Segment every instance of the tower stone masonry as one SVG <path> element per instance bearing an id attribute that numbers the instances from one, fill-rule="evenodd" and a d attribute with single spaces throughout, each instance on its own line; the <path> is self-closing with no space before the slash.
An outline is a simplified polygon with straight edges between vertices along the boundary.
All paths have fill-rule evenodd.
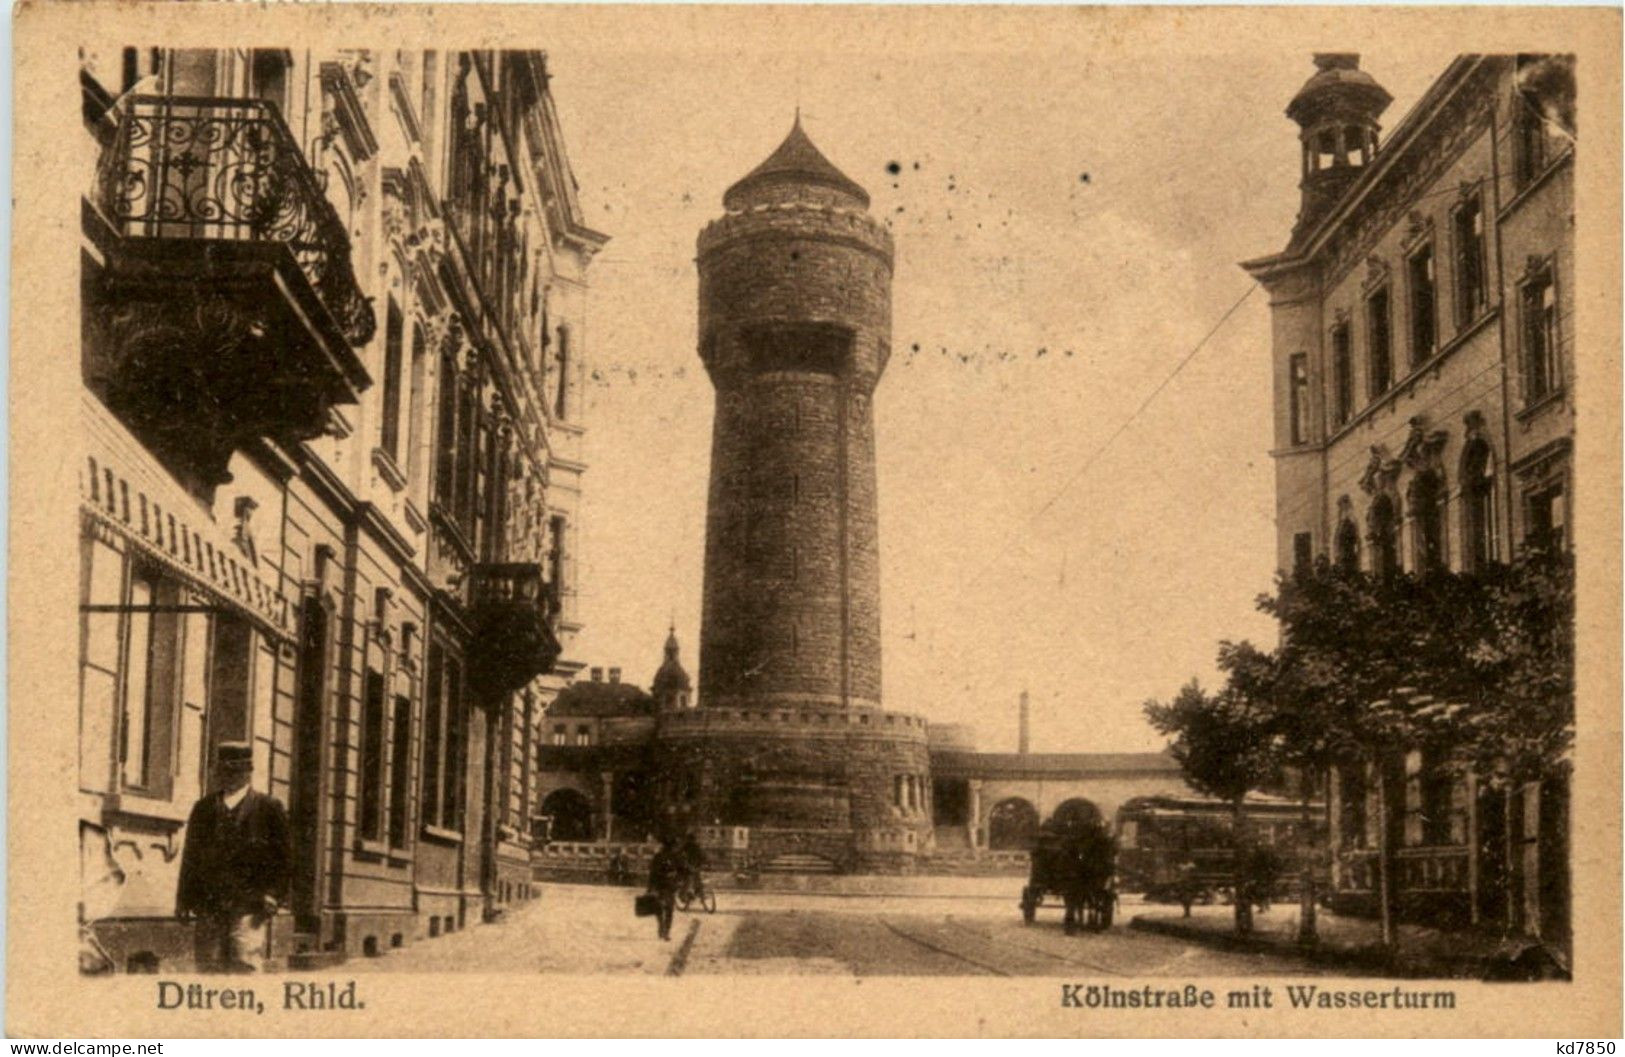
<path id="1" fill-rule="evenodd" d="M 702 820 L 752 826 L 764 841 L 776 830 L 795 834 L 786 847 L 861 864 L 911 855 L 929 832 L 928 762 L 923 719 L 882 712 L 879 577 L 873 393 L 889 359 L 893 244 L 890 232 L 868 213 L 869 195 L 819 153 L 798 121 L 779 149 L 724 194 L 725 214 L 705 227 L 698 240 L 699 353 L 716 390 L 697 709 L 663 722 L 663 734 Z"/>

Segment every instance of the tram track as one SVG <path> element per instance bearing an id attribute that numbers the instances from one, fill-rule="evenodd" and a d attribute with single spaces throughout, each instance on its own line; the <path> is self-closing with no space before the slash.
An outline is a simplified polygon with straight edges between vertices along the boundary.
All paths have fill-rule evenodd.
<path id="1" fill-rule="evenodd" d="M 935 953 L 973 966 L 988 974 L 1007 977 L 1015 975 L 1002 968 L 968 956 L 960 952 L 924 939 L 901 928 L 891 920 L 882 917 L 877 919 L 882 926 L 900 938 Z"/>
<path id="2" fill-rule="evenodd" d="M 1038 954 L 1068 966 L 1085 968 L 1107 975 L 1122 976 L 1129 975 L 1126 971 L 1084 959 L 1061 954 L 1042 947 L 1010 941 L 972 927 L 950 916 L 945 922 L 949 926 L 976 937 L 989 944 L 1005 946 Z"/>

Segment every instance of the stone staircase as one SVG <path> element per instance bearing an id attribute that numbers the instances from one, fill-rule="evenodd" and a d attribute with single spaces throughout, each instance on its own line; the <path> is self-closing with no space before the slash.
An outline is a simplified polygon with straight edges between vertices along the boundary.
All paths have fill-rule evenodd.
<path id="1" fill-rule="evenodd" d="M 775 857 L 763 867 L 763 873 L 805 875 L 827 875 L 836 873 L 836 865 L 828 859 L 815 854 L 806 853 L 786 852 Z"/>

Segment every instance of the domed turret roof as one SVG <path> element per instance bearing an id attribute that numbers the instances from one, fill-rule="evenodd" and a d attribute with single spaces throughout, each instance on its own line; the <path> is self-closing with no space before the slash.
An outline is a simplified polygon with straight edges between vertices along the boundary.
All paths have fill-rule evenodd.
<path id="1" fill-rule="evenodd" d="M 752 188 L 771 183 L 810 183 L 831 187 L 855 197 L 866 209 L 871 201 L 862 187 L 839 170 L 813 143 L 802 128 L 798 112 L 790 134 L 770 156 L 744 177 L 731 186 L 724 195 L 724 207 L 733 208 L 744 204 L 742 200 Z"/>
<path id="2" fill-rule="evenodd" d="M 1312 58 L 1318 71 L 1306 81 L 1287 107 L 1287 115 L 1300 124 L 1310 124 L 1325 111 L 1352 112 L 1373 121 L 1392 101 L 1391 95 L 1367 72 L 1359 68 L 1359 55 L 1355 53 L 1317 53 Z"/>
<path id="3" fill-rule="evenodd" d="M 652 693 L 659 698 L 672 691 L 687 691 L 691 689 L 691 681 L 678 656 L 680 647 L 672 627 L 665 644 L 665 658 L 652 683 Z"/>

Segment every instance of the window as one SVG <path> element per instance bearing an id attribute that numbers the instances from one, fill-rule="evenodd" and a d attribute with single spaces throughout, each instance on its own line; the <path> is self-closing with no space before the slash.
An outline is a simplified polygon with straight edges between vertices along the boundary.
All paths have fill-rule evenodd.
<path id="1" fill-rule="evenodd" d="M 1433 472 L 1424 472 L 1417 476 L 1410 489 L 1409 502 L 1414 531 L 1415 567 L 1418 571 L 1431 571 L 1443 568 L 1445 563 L 1444 514 L 1445 491 L 1439 475 Z"/>
<path id="2" fill-rule="evenodd" d="M 288 74 L 292 59 L 287 51 L 274 49 L 256 49 L 251 52 L 251 92 L 253 96 L 273 104 L 281 111 L 286 112 L 288 99 Z"/>
<path id="3" fill-rule="evenodd" d="M 448 655 L 446 665 L 445 745 L 443 760 L 442 825 L 447 829 L 460 830 L 462 823 L 462 787 L 466 746 L 466 710 L 462 703 L 463 683 L 461 666 L 458 660 Z"/>
<path id="4" fill-rule="evenodd" d="M 1514 174 L 1517 187 L 1524 188 L 1538 179 L 1558 156 L 1573 127 L 1574 84 L 1572 56 L 1526 54 L 1517 56 L 1516 89 L 1512 103 L 1514 126 Z"/>
<path id="5" fill-rule="evenodd" d="M 565 746 L 567 738 L 567 727 L 563 724 L 555 724 L 552 729 L 550 743 L 555 746 Z"/>
<path id="6" fill-rule="evenodd" d="M 1293 569 L 1295 574 L 1302 574 L 1308 571 L 1313 563 L 1312 534 L 1307 532 L 1300 532 L 1293 535 Z"/>
<path id="7" fill-rule="evenodd" d="M 462 700 L 462 673 L 459 661 L 437 641 L 429 649 L 425 700 L 423 786 L 423 824 L 456 831 L 461 827 L 461 787 L 465 748 L 465 711 Z"/>
<path id="8" fill-rule="evenodd" d="M 399 461 L 400 407 L 402 364 L 403 318 L 395 298 L 391 295 L 388 300 L 383 372 L 380 448 L 393 460 Z"/>
<path id="9" fill-rule="evenodd" d="M 1358 530 L 1352 521 L 1345 519 L 1340 524 L 1336 536 L 1337 565 L 1340 570 L 1350 573 L 1359 571 L 1360 565 L 1360 555 Z"/>
<path id="10" fill-rule="evenodd" d="M 116 721 L 120 658 L 120 607 L 123 602 L 123 555 L 103 542 L 87 538 L 84 551 L 83 602 L 88 607 L 82 614 L 79 789 L 94 793 L 107 793 Z"/>
<path id="11" fill-rule="evenodd" d="M 1384 286 L 1373 293 L 1367 300 L 1367 313 L 1369 356 L 1369 375 L 1370 395 L 1373 400 L 1385 394 L 1393 384 L 1390 299 L 1388 287 Z"/>
<path id="12" fill-rule="evenodd" d="M 1293 446 L 1307 443 L 1310 435 L 1308 415 L 1308 372 L 1307 353 L 1294 353 L 1289 359 L 1289 395 L 1290 439 Z"/>
<path id="13" fill-rule="evenodd" d="M 382 802 L 384 790 L 385 715 L 384 696 L 384 678 L 378 671 L 369 668 L 365 673 L 362 717 L 359 804 L 359 832 L 364 839 L 377 841 L 382 833 Z"/>
<path id="14" fill-rule="evenodd" d="M 1527 519 L 1527 539 L 1533 544 L 1558 548 L 1564 546 L 1566 514 L 1563 483 L 1559 480 L 1551 482 L 1526 495 Z"/>
<path id="15" fill-rule="evenodd" d="M 1464 525 L 1463 533 L 1469 570 L 1483 569 L 1498 558 L 1498 549 L 1494 465 L 1488 444 L 1480 439 L 1470 444 L 1463 460 L 1462 496 Z"/>
<path id="16" fill-rule="evenodd" d="M 1410 361 L 1413 367 L 1419 365 L 1431 357 L 1437 346 L 1436 283 L 1433 247 L 1429 244 L 1414 253 L 1407 259 L 1407 271 L 1410 313 Z"/>
<path id="17" fill-rule="evenodd" d="M 570 351 L 570 330 L 561 324 L 556 331 L 556 372 L 554 406 L 555 419 L 566 420 L 568 409 L 567 405 L 569 372 L 571 366 Z"/>
<path id="18" fill-rule="evenodd" d="M 410 488 L 415 491 L 421 487 L 419 476 L 422 468 L 423 446 L 421 439 L 426 366 L 426 337 L 420 324 L 414 323 L 412 330 L 412 342 L 410 358 L 410 384 L 406 430 L 407 441 L 406 470 Z"/>
<path id="19" fill-rule="evenodd" d="M 171 787 L 171 747 L 180 650 L 179 623 L 174 609 L 179 600 L 176 584 L 161 580 L 155 573 L 132 565 L 125 622 L 120 749 L 123 786 L 154 796 L 166 797 Z"/>
<path id="20" fill-rule="evenodd" d="M 1353 372 L 1350 328 L 1346 322 L 1333 327 L 1331 335 L 1333 370 L 1335 422 L 1339 425 L 1348 422 L 1353 413 Z"/>
<path id="21" fill-rule="evenodd" d="M 411 701 L 406 695 L 396 695 L 394 699 L 394 713 L 391 726 L 389 829 L 389 844 L 396 849 L 408 846 L 409 823 L 409 791 L 411 768 Z"/>
<path id="22" fill-rule="evenodd" d="M 1348 847 L 1361 848 L 1368 846 L 1367 791 L 1366 776 L 1362 765 L 1352 764 L 1338 769 L 1340 810 L 1340 827 L 1344 845 Z"/>
<path id="23" fill-rule="evenodd" d="M 1434 751 L 1424 750 L 1421 755 L 1418 789 L 1422 843 L 1427 846 L 1443 846 L 1455 843 L 1455 779 L 1446 767 L 1441 755 Z"/>
<path id="24" fill-rule="evenodd" d="M 566 519 L 561 515 L 555 515 L 549 519 L 549 530 L 550 546 L 548 554 L 549 582 L 556 592 L 562 592 L 565 573 L 565 537 L 567 529 Z"/>
<path id="25" fill-rule="evenodd" d="M 577 726 L 575 734 L 575 744 L 579 746 L 586 746 L 591 744 L 591 729 L 589 725 L 583 724 Z"/>
<path id="26" fill-rule="evenodd" d="M 1400 571 L 1398 543 L 1398 516 L 1393 499 L 1387 495 L 1380 495 L 1373 501 L 1370 518 L 1370 531 L 1372 550 L 1372 572 L 1383 578 L 1391 578 Z"/>
<path id="27" fill-rule="evenodd" d="M 1475 191 L 1454 213 L 1457 320 L 1458 327 L 1465 327 L 1477 320 L 1487 307 L 1485 263 L 1485 235 L 1481 197 Z"/>
<path id="28" fill-rule="evenodd" d="M 453 508 L 458 445 L 457 421 L 458 399 L 458 376 L 453 356 L 445 353 L 441 358 L 439 384 L 439 406 L 436 444 L 437 451 L 434 499 L 449 511 Z"/>
<path id="29" fill-rule="evenodd" d="M 1521 287 L 1525 404 L 1533 404 L 1559 389 L 1557 315 L 1555 289 L 1549 266 L 1543 266 Z"/>
<path id="30" fill-rule="evenodd" d="M 427 662 L 423 737 L 422 798 L 423 820 L 425 824 L 436 824 L 441 816 L 440 799 L 440 775 L 442 755 L 443 723 L 443 671 L 444 663 L 442 647 L 437 643 L 430 643 Z"/>

